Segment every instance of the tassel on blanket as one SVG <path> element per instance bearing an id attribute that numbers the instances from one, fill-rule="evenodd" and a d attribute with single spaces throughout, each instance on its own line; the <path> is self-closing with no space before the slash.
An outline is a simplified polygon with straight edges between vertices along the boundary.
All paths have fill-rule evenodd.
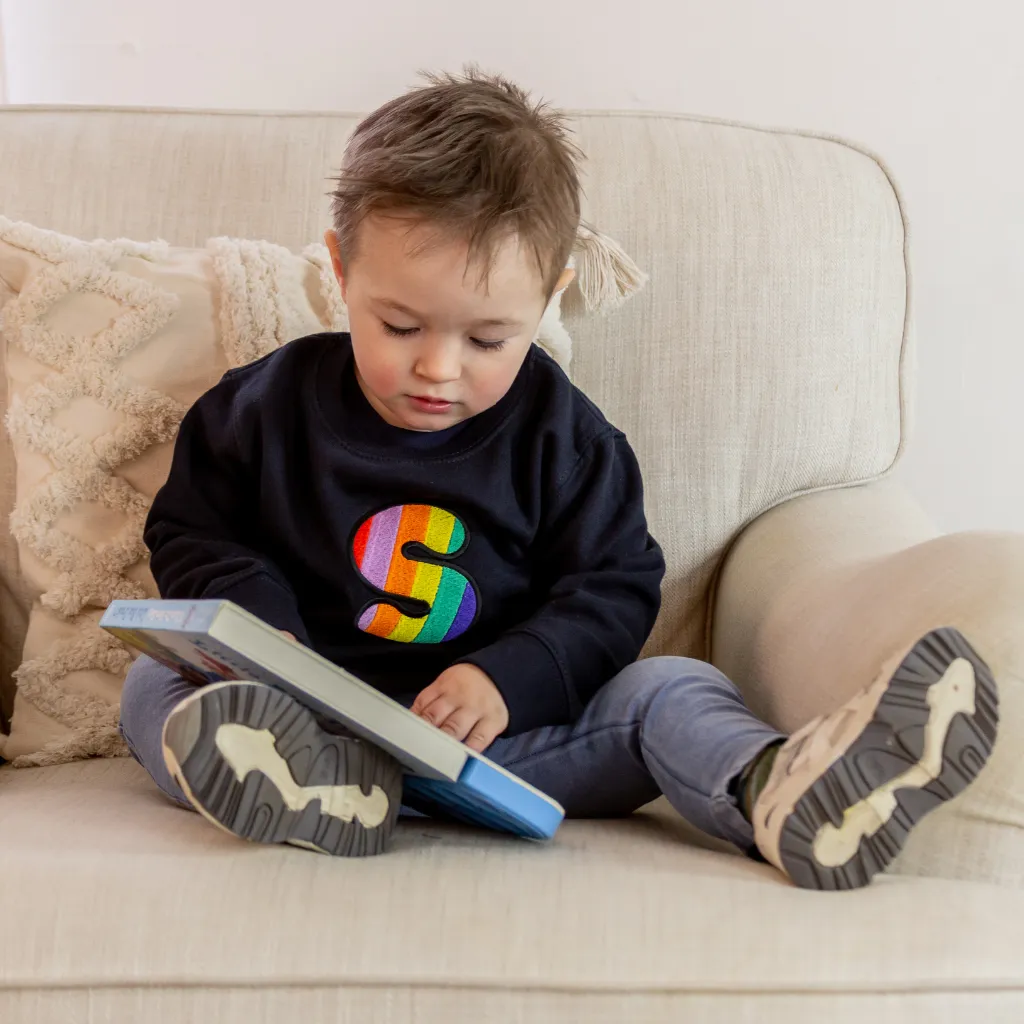
<path id="1" fill-rule="evenodd" d="M 573 250 L 574 262 L 577 272 L 577 283 L 588 310 L 604 312 L 617 307 L 643 288 L 648 278 L 615 240 L 581 224 Z"/>

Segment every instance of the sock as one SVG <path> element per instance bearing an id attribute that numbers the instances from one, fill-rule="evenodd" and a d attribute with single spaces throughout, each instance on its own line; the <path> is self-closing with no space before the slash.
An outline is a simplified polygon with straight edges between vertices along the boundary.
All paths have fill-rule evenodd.
<path id="1" fill-rule="evenodd" d="M 748 822 L 752 821 L 753 808 L 768 780 L 777 755 L 784 741 L 780 740 L 767 747 L 747 765 L 739 777 L 738 786 L 738 801 L 740 809 Z"/>

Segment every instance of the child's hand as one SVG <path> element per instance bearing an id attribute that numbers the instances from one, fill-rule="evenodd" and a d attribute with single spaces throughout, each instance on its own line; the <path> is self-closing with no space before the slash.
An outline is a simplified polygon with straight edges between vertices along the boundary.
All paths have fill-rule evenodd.
<path id="1" fill-rule="evenodd" d="M 509 719 L 508 710 L 500 693 L 488 675 L 475 666 L 468 664 L 457 664 L 448 669 L 418 695 L 412 707 L 413 712 L 459 740 L 464 741 L 471 749 L 482 752 L 506 729 Z"/>

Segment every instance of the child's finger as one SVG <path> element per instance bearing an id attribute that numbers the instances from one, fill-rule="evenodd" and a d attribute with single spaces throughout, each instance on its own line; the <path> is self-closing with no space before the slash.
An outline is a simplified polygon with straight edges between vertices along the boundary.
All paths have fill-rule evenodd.
<path id="1" fill-rule="evenodd" d="M 464 740 L 477 725 L 479 718 L 479 713 L 472 708 L 459 707 L 440 724 L 440 729 L 460 741 Z"/>
<path id="2" fill-rule="evenodd" d="M 428 706 L 444 691 L 434 682 L 429 685 L 420 692 L 415 699 L 410 709 L 414 714 L 421 715 L 423 710 Z"/>
<path id="3" fill-rule="evenodd" d="M 458 707 L 448 695 L 440 693 L 431 701 L 422 707 L 418 714 L 427 721 L 436 726 L 440 726 L 444 722 L 456 711 Z"/>
<path id="4" fill-rule="evenodd" d="M 478 752 L 483 752 L 494 742 L 500 731 L 499 723 L 496 719 L 484 717 L 476 723 L 468 733 L 465 739 L 466 745 Z"/>

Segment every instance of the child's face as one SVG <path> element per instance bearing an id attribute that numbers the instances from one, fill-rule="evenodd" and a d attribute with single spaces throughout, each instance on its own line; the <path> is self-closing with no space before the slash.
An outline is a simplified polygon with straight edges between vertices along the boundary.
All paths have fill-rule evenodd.
<path id="1" fill-rule="evenodd" d="M 334 231 L 327 231 L 326 239 L 348 310 L 357 378 L 366 398 L 383 419 L 394 426 L 420 431 L 444 430 L 495 405 L 511 387 L 533 341 L 548 298 L 537 265 L 512 237 L 497 250 L 490 274 L 482 281 L 479 266 L 467 266 L 467 243 L 443 238 L 428 224 L 395 217 L 371 216 L 361 224 L 356 255 L 343 272 Z M 572 278 L 569 270 L 559 288 Z"/>

